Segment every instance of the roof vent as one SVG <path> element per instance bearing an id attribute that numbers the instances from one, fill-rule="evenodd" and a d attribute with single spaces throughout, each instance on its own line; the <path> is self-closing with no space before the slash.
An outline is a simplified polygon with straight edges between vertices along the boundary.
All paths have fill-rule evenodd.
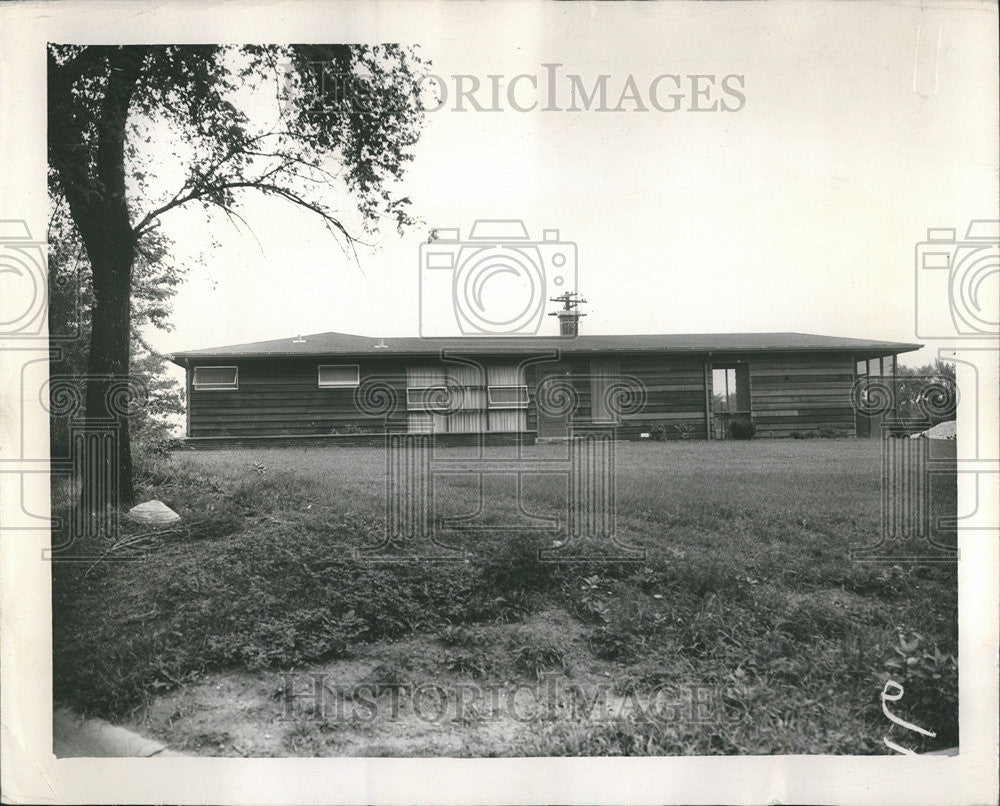
<path id="1" fill-rule="evenodd" d="M 374 345 L 374 349 L 379 350 L 384 350 L 389 348 L 389 345 L 385 342 L 384 338 L 380 338 L 378 342 Z"/>
<path id="2" fill-rule="evenodd" d="M 297 337 L 292 340 L 292 343 L 304 343 L 307 341 L 306 340 L 302 335 L 298 335 Z"/>

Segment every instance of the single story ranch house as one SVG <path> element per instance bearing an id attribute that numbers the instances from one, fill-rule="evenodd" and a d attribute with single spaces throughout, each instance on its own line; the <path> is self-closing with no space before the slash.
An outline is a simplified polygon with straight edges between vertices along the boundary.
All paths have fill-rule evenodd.
<path id="1" fill-rule="evenodd" d="M 897 354 L 918 349 L 922 345 L 793 333 L 666 335 L 579 335 L 563 330 L 565 335 L 439 338 L 378 338 L 334 332 L 176 353 L 170 359 L 186 370 L 188 445 L 198 447 L 309 442 L 363 442 L 386 433 L 435 433 L 435 439 L 459 444 L 484 438 L 496 443 L 562 438 L 598 428 L 624 439 L 666 438 L 717 439 L 733 436 L 735 424 L 754 423 L 757 437 L 783 437 L 807 432 L 867 437 L 879 434 L 877 418 L 859 412 L 855 402 L 870 378 L 886 385 L 895 379 Z"/>

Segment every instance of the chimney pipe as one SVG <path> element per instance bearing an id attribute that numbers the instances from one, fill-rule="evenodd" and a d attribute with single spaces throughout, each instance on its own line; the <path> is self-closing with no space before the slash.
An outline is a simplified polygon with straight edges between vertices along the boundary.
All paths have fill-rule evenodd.
<path id="1" fill-rule="evenodd" d="M 561 310 L 556 313 L 559 319 L 560 331 L 560 336 L 567 336 L 574 337 L 579 334 L 579 318 L 581 314 L 575 310 Z"/>
<path id="2" fill-rule="evenodd" d="M 578 298 L 578 292 L 566 292 L 549 300 L 563 303 L 563 308 L 549 314 L 551 316 L 558 316 L 560 325 L 560 337 L 575 337 L 579 335 L 579 318 L 586 315 L 577 309 L 581 303 L 586 303 L 586 299 Z"/>

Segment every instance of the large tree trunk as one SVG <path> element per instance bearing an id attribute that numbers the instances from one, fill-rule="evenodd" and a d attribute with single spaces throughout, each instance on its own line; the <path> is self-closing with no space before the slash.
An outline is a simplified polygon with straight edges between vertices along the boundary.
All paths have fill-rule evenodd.
<path id="1" fill-rule="evenodd" d="M 85 425 L 88 434 L 106 432 L 113 424 L 113 450 L 110 455 L 91 456 L 83 483 L 83 502 L 131 508 L 135 502 L 129 432 L 130 405 L 135 397 L 135 388 L 129 373 L 130 363 L 131 278 L 134 259 L 134 242 L 131 230 L 108 233 L 108 239 L 96 252 L 90 253 L 93 277 L 94 301 L 86 394 Z"/>
<path id="2" fill-rule="evenodd" d="M 72 61 L 61 66 L 49 60 L 49 158 L 57 171 L 75 223 L 81 235 L 91 266 L 94 298 L 83 433 L 74 447 L 76 468 L 81 484 L 81 510 L 86 534 L 103 532 L 109 507 L 127 508 L 135 503 L 128 421 L 135 388 L 129 377 L 132 273 L 136 247 L 125 191 L 125 140 L 129 105 L 135 92 L 145 54 L 144 49 L 111 47 L 85 50 L 83 56 L 101 60 L 107 78 L 91 138 L 86 137 L 74 118 L 73 80 L 79 65 Z"/>

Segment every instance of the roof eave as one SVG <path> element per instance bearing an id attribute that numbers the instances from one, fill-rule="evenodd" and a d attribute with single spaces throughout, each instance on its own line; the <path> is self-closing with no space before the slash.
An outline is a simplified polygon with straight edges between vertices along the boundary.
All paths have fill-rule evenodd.
<path id="1" fill-rule="evenodd" d="M 779 352 L 786 353 L 809 352 L 865 352 L 886 354 L 899 354 L 920 350 L 925 345 L 913 343 L 885 343 L 865 346 L 778 346 L 743 347 L 722 346 L 716 347 L 584 347 L 567 346 L 563 351 L 578 353 L 648 353 L 652 352 L 682 354 L 740 353 Z M 191 360 L 219 360 L 283 358 L 320 358 L 344 356 L 423 356 L 440 354 L 440 348 L 429 348 L 425 350 L 360 350 L 301 352 L 210 353 L 184 352 L 169 355 L 169 359 L 178 366 L 186 367 Z M 522 352 L 529 352 L 533 349 L 543 349 L 555 345 L 539 345 L 535 348 L 525 347 L 516 349 L 495 347 L 483 349 L 484 354 L 495 353 L 499 354 Z"/>

